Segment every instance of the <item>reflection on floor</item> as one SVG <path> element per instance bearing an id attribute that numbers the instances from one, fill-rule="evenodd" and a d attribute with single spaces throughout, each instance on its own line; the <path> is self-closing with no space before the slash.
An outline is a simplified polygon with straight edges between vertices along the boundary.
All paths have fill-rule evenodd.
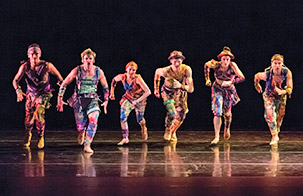
<path id="1" fill-rule="evenodd" d="M 293 195 L 301 192 L 301 188 L 303 184 L 303 135 L 299 132 L 281 132 L 279 145 L 269 146 L 270 136 L 268 132 L 234 132 L 230 141 L 221 141 L 215 146 L 209 146 L 213 132 L 191 131 L 179 131 L 178 136 L 178 142 L 167 143 L 162 140 L 162 132 L 155 131 L 150 133 L 150 139 L 146 142 L 140 142 L 140 132 L 131 133 L 129 145 L 120 147 L 115 145 L 120 138 L 120 132 L 98 131 L 93 144 L 94 153 L 84 153 L 81 146 L 76 144 L 76 133 L 71 131 L 64 132 L 54 131 L 47 132 L 45 141 L 47 146 L 42 150 L 37 150 L 35 136 L 30 148 L 22 148 L 22 132 L 16 132 L 2 131 L 0 135 L 0 170 L 1 174 L 0 181 L 2 193 L 10 195 L 28 195 L 46 195 L 61 194 L 63 190 L 68 195 L 79 195 L 84 192 L 94 194 L 98 192 L 108 195 L 122 195 L 152 193 L 159 195 L 198 195 L 202 194 L 221 195 L 241 195 L 258 194 L 267 195 L 284 194 Z"/>

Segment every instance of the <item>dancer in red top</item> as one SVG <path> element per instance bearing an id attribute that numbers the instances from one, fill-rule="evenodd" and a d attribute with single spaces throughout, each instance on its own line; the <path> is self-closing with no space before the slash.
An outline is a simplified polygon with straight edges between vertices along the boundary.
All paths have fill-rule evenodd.
<path id="1" fill-rule="evenodd" d="M 120 145 L 129 144 L 129 132 L 128 128 L 127 119 L 131 111 L 135 108 L 137 121 L 141 127 L 142 140 L 146 141 L 148 139 L 148 135 L 146 125 L 146 121 L 144 115 L 146 104 L 147 97 L 152 93 L 149 88 L 146 84 L 143 79 L 140 75 L 136 73 L 138 66 L 135 62 L 131 61 L 126 66 L 126 73 L 123 74 L 119 74 L 113 78 L 111 85 L 110 98 L 111 100 L 115 100 L 114 92 L 117 82 L 121 81 L 126 92 L 120 101 L 121 109 L 120 116 L 120 120 L 123 139 L 117 144 Z"/>

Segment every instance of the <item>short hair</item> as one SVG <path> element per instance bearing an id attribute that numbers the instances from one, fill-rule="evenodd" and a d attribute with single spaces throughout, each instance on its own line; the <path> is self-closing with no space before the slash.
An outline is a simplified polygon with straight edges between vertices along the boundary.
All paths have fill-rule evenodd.
<path id="1" fill-rule="evenodd" d="M 272 62 L 275 60 L 282 61 L 283 63 L 284 59 L 283 55 L 279 54 L 274 54 L 271 59 L 271 63 Z"/>
<path id="2" fill-rule="evenodd" d="M 126 69 L 131 66 L 137 67 L 135 68 L 138 69 L 138 65 L 133 61 L 131 61 L 126 65 L 125 69 Z"/>
<path id="3" fill-rule="evenodd" d="M 81 58 L 83 60 L 81 60 L 83 64 L 84 56 L 86 55 L 90 55 L 94 56 L 95 59 L 96 57 L 96 53 L 89 48 L 85 50 L 81 53 Z"/>

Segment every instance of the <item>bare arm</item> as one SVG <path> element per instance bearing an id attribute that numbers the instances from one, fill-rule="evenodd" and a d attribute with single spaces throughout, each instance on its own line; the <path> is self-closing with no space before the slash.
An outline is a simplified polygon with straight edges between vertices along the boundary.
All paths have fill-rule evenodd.
<path id="1" fill-rule="evenodd" d="M 283 95 L 288 94 L 289 96 L 290 97 L 292 93 L 293 87 L 292 72 L 288 69 L 286 84 L 286 89 L 279 89 L 278 87 L 274 87 L 276 88 L 274 89 L 277 94 L 278 92 L 278 95 Z"/>
<path id="2" fill-rule="evenodd" d="M 142 96 L 135 101 L 134 100 L 133 105 L 137 105 L 135 104 L 138 103 L 146 99 L 151 93 L 150 89 L 149 88 L 145 82 L 144 81 L 142 77 L 141 76 L 136 79 L 137 84 L 139 84 L 142 89 L 143 89 L 144 93 Z"/>
<path id="3" fill-rule="evenodd" d="M 156 68 L 154 79 L 154 93 L 157 98 L 160 98 L 159 88 L 160 84 L 160 80 L 162 76 L 163 77 L 165 72 L 165 68 L 158 68 L 157 70 Z"/>
<path id="4" fill-rule="evenodd" d="M 192 93 L 194 90 L 193 81 L 192 74 L 192 70 L 189 66 L 187 69 L 187 73 L 186 76 L 187 74 L 186 78 L 187 76 L 186 81 L 186 85 L 182 86 L 181 88 L 185 90 L 190 93 Z"/>
<path id="5" fill-rule="evenodd" d="M 266 81 L 266 72 L 260 72 L 256 74 L 255 73 L 254 79 L 254 83 L 255 89 L 256 89 L 258 93 L 262 93 L 262 88 L 260 84 L 259 85 L 260 80 Z"/>
<path id="6" fill-rule="evenodd" d="M 119 74 L 113 78 L 111 84 L 110 94 L 109 98 L 112 100 L 115 100 L 115 97 L 114 92 L 117 82 L 122 81 L 122 78 L 123 74 Z"/>
<path id="7" fill-rule="evenodd" d="M 289 69 L 287 75 L 287 79 L 286 83 L 287 87 L 286 91 L 288 95 L 291 95 L 292 94 L 293 86 L 293 82 L 292 73 Z"/>
<path id="8" fill-rule="evenodd" d="M 66 88 L 67 85 L 69 84 L 76 78 L 77 74 L 78 67 L 77 67 L 73 69 L 63 81 L 61 85 L 60 86 L 57 99 L 57 106 L 56 106 L 58 111 L 61 112 L 63 111 L 63 105 L 65 105 L 68 103 L 63 102 L 63 98 Z"/>
<path id="9" fill-rule="evenodd" d="M 19 102 L 23 100 L 23 96 L 25 95 L 22 91 L 21 86 L 20 88 L 19 83 L 23 76 L 25 72 L 26 64 L 27 63 L 25 63 L 20 66 L 18 71 L 13 80 L 12 84 L 15 90 L 16 90 L 17 98 L 17 102 Z"/>
<path id="10" fill-rule="evenodd" d="M 242 82 L 245 81 L 245 78 L 243 74 L 235 62 L 233 62 L 232 61 L 231 66 L 237 76 L 237 78 L 235 78 L 233 82 L 235 83 L 233 84 L 237 84 Z"/>
<path id="11" fill-rule="evenodd" d="M 100 77 L 100 82 L 102 86 L 103 90 L 104 101 L 101 106 L 105 107 L 104 108 L 104 113 L 107 114 L 107 108 L 109 95 L 108 84 L 105 76 L 103 70 L 102 71 L 99 67 Z"/>
<path id="12" fill-rule="evenodd" d="M 212 83 L 209 77 L 210 69 L 210 68 L 214 69 L 212 68 L 216 68 L 217 64 L 217 61 L 216 61 L 213 59 L 209 61 L 204 64 L 204 68 L 205 82 L 206 80 L 205 85 L 207 86 L 211 86 Z"/>

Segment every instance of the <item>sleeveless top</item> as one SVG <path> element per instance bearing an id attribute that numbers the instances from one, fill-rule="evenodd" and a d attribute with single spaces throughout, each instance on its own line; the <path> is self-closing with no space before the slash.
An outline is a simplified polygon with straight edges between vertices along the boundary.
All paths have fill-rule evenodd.
<path id="1" fill-rule="evenodd" d="M 221 64 L 220 62 L 217 62 L 217 66 L 214 69 L 214 75 L 216 79 L 217 77 L 217 79 L 225 81 L 229 81 L 234 79 L 236 75 L 234 71 L 230 65 L 228 66 L 227 70 L 224 71 L 220 70 Z"/>
<path id="2" fill-rule="evenodd" d="M 174 72 L 172 69 L 172 65 L 166 67 L 168 68 L 166 75 L 164 76 L 165 78 L 164 86 L 167 88 L 172 90 L 173 88 L 173 84 L 174 80 L 176 80 L 180 82 L 181 84 L 185 84 L 186 72 L 187 65 L 183 64 L 181 64 L 180 67 L 180 71 L 178 72 Z"/>
<path id="3" fill-rule="evenodd" d="M 27 93 L 32 93 L 37 96 L 45 94 L 48 94 L 51 90 L 50 84 L 49 81 L 49 74 L 47 69 L 47 65 L 45 61 L 41 61 L 39 64 L 40 67 L 39 68 L 37 71 L 30 68 L 30 63 L 29 59 L 26 63 L 25 82 L 26 80 L 27 86 Z"/>
<path id="4" fill-rule="evenodd" d="M 122 81 L 123 87 L 125 90 L 126 91 L 124 95 L 123 94 L 123 98 L 130 100 L 138 99 L 140 97 L 144 94 L 144 92 L 140 85 L 136 82 L 137 78 L 141 78 L 141 76 L 140 74 L 136 74 L 134 79 L 129 83 L 127 81 L 127 74 L 125 73 L 122 78 Z"/>
<path id="5" fill-rule="evenodd" d="M 274 87 L 272 85 L 273 73 L 272 69 L 269 68 L 265 70 L 266 72 L 266 85 L 265 92 L 267 96 L 279 96 L 273 91 Z M 287 76 L 288 70 L 285 65 L 282 67 L 281 76 L 280 75 L 282 83 L 281 85 L 282 89 L 285 89 L 286 85 Z"/>
<path id="6" fill-rule="evenodd" d="M 92 76 L 86 76 L 80 65 L 79 64 L 77 73 L 76 90 L 78 96 L 88 98 L 94 98 L 98 97 L 97 92 L 97 87 L 100 76 L 99 70 L 97 66 L 95 66 L 94 75 Z"/>

